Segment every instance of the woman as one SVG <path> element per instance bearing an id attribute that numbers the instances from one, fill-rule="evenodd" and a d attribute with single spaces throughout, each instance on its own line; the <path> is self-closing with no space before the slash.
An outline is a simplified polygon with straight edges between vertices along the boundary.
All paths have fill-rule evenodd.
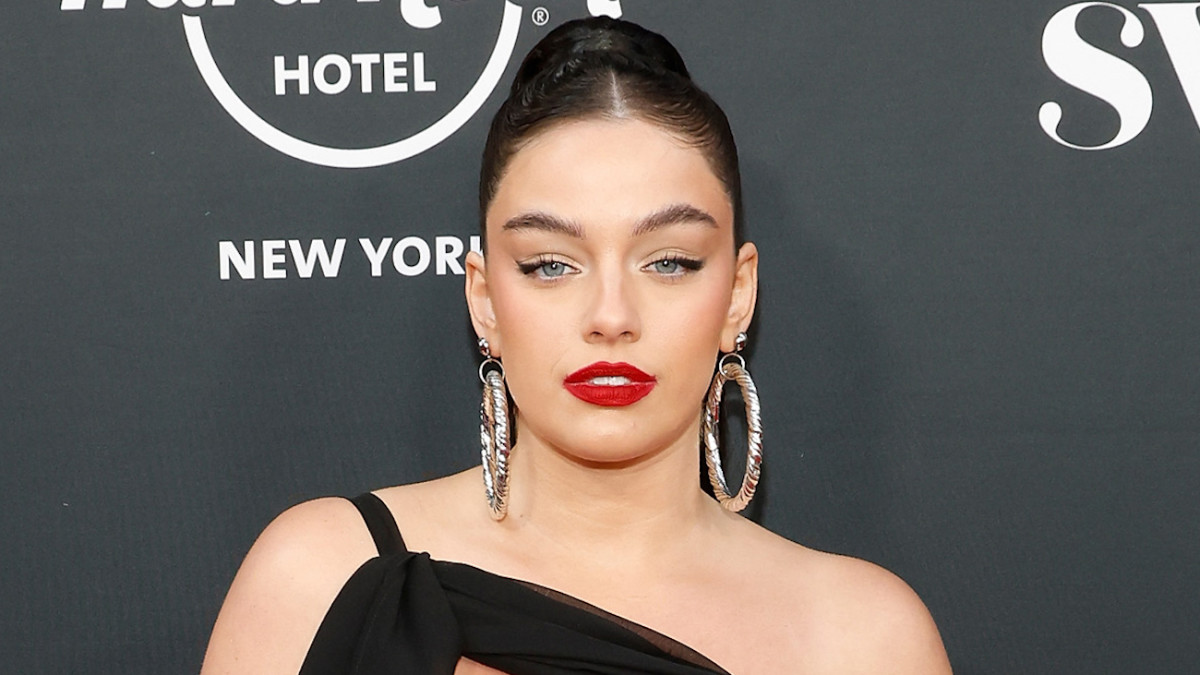
<path id="1" fill-rule="evenodd" d="M 701 407 L 719 357 L 720 373 L 753 391 L 738 356 L 756 304 L 758 252 L 742 241 L 740 183 L 735 145 L 723 112 L 691 80 L 679 55 L 664 38 L 627 22 L 588 18 L 553 30 L 528 56 L 490 130 L 481 172 L 480 201 L 486 255 L 468 257 L 465 296 L 485 360 L 484 467 L 431 482 L 383 489 L 355 500 L 324 498 L 291 508 L 265 529 L 238 572 L 214 629 L 203 673 L 622 673 L 948 673 L 949 667 L 935 626 L 921 602 L 902 581 L 869 563 L 810 550 L 778 537 L 733 513 L 752 494 L 758 471 L 752 470 L 740 495 L 729 500 L 716 465 L 714 488 L 729 509 L 705 494 L 696 481 L 697 448 L 704 415 Z M 719 403 L 720 377 L 709 404 Z M 507 455 L 509 426 L 516 441 Z"/>

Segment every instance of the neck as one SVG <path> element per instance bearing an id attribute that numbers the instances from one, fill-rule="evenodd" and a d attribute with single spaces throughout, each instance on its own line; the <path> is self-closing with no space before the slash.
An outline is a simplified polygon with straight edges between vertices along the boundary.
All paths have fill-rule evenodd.
<path id="1" fill-rule="evenodd" d="M 508 526 L 550 543 L 575 557 L 601 553 L 608 559 L 618 550 L 627 559 L 658 560 L 676 547 L 683 551 L 693 535 L 701 537 L 720 507 L 699 488 L 698 422 L 681 433 L 676 441 L 665 447 L 624 461 L 608 462 L 589 461 L 522 431 L 520 443 L 512 452 Z"/>

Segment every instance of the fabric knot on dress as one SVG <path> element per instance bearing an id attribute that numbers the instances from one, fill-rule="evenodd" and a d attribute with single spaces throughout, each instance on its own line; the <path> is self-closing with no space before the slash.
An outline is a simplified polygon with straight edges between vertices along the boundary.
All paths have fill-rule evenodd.
<path id="1" fill-rule="evenodd" d="M 383 502 L 364 506 L 362 496 L 354 501 L 366 519 L 382 554 L 363 563 L 343 586 L 327 613 L 311 645 L 299 675 L 452 675 L 460 658 L 465 657 L 512 675 L 563 675 L 569 673 L 589 673 L 597 675 L 727 675 L 723 669 L 686 645 L 563 593 L 531 583 L 503 577 L 469 565 L 433 560 L 426 554 L 407 551 Z M 373 523 L 385 513 L 390 523 Z"/>

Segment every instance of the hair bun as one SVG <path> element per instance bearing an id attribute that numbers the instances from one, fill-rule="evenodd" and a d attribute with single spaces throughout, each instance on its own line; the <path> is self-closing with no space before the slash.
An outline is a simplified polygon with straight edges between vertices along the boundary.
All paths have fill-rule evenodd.
<path id="1" fill-rule="evenodd" d="M 525 143 L 553 125 L 570 120 L 634 120 L 652 124 L 703 155 L 713 173 L 725 187 L 733 209 L 734 243 L 741 244 L 741 189 L 736 145 L 726 116 L 717 103 L 693 81 L 679 53 L 663 36 L 627 21 L 598 17 L 568 21 L 547 33 L 521 62 L 508 97 L 493 116 L 482 158 L 479 188 L 480 225 L 486 247 L 488 212 L 512 158 L 525 147 Z"/>
<path id="2" fill-rule="evenodd" d="M 661 35 L 630 22 L 606 17 L 594 17 L 568 22 L 556 28 L 546 35 L 521 63 L 512 86 L 512 94 L 516 95 L 529 88 L 539 89 L 560 81 L 567 76 L 595 68 L 610 68 L 622 71 L 644 72 L 658 76 L 673 75 L 690 81 L 691 77 L 679 52 Z"/>

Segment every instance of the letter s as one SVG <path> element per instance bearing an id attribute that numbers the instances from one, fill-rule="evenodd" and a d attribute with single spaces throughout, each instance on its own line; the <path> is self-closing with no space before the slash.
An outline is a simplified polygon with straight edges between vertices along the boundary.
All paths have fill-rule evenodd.
<path id="1" fill-rule="evenodd" d="M 1043 58 L 1052 72 L 1065 82 L 1108 103 L 1116 109 L 1120 119 L 1120 129 L 1109 142 L 1096 146 L 1081 146 L 1066 141 L 1057 133 L 1063 107 L 1053 101 L 1044 103 L 1039 110 L 1039 121 L 1044 132 L 1053 140 L 1067 147 L 1082 150 L 1102 150 L 1118 147 L 1137 137 L 1148 123 L 1153 106 L 1153 94 L 1148 81 L 1134 66 L 1085 42 L 1077 33 L 1076 21 L 1081 12 L 1092 7 L 1106 7 L 1120 12 L 1124 17 L 1124 24 L 1120 34 L 1121 42 L 1130 49 L 1139 46 L 1144 38 L 1144 27 L 1138 18 L 1128 9 L 1106 2 L 1082 2 L 1063 8 L 1050 19 L 1044 30 L 1042 44 Z"/>

